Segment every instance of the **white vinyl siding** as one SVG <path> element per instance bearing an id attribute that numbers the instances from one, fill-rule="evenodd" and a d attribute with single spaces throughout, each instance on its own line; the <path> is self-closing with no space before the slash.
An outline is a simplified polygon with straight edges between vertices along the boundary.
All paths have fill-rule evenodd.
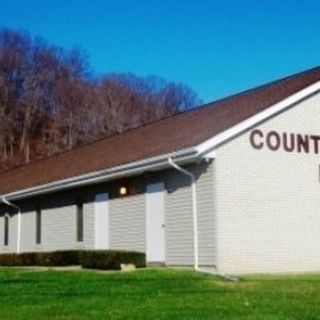
<path id="1" fill-rule="evenodd" d="M 94 193 L 83 203 L 83 242 L 77 242 L 77 213 L 76 196 L 65 194 L 54 195 L 44 199 L 29 200 L 25 205 L 21 220 L 21 252 L 81 249 L 94 249 L 96 229 Z M 192 199 L 191 195 L 190 180 L 180 173 L 174 170 L 168 170 L 156 173 L 153 183 L 161 181 L 165 184 L 164 196 L 166 252 L 166 265 L 185 265 L 192 266 L 193 260 Z M 109 229 L 104 231 L 108 236 L 110 249 L 120 249 L 146 252 L 146 193 L 129 196 L 126 196 L 108 200 L 108 210 L 104 213 L 109 215 Z M 202 164 L 187 166 L 188 171 L 190 167 L 197 176 L 197 192 L 199 227 L 199 261 L 201 265 L 211 266 L 215 264 L 214 198 L 213 181 L 213 164 L 206 165 Z M 10 219 L 10 242 L 6 251 L 13 251 L 16 247 L 16 214 Z M 41 243 L 36 245 L 36 212 L 34 203 L 41 203 Z M 0 218 L 0 225 L 4 223 Z M 107 185 L 104 190 L 108 191 Z"/>
<path id="2" fill-rule="evenodd" d="M 193 247 L 192 197 L 190 179 L 181 173 L 174 171 L 169 172 L 166 185 L 167 191 L 165 201 L 166 227 L 166 263 L 169 265 L 193 265 L 194 260 Z M 213 163 L 206 165 L 203 163 L 198 165 L 194 165 L 186 167 L 187 170 L 191 170 L 196 176 L 196 193 L 198 209 L 198 229 L 199 251 L 199 264 L 206 266 L 215 266 L 215 232 L 214 227 L 215 221 L 214 198 Z"/>
<path id="3" fill-rule="evenodd" d="M 41 243 L 36 245 L 36 210 L 28 210 L 22 213 L 21 224 L 21 252 L 42 251 L 66 250 L 73 249 L 93 249 L 94 241 L 94 207 L 92 202 L 84 203 L 83 206 L 83 242 L 77 242 L 77 226 L 76 224 L 77 208 L 75 203 L 66 204 L 57 198 L 56 198 L 50 202 L 50 208 L 48 208 L 44 205 L 41 211 Z M 16 236 L 14 234 L 15 240 L 16 242 Z"/>
<path id="4" fill-rule="evenodd" d="M 199 257 L 199 265 L 202 266 L 211 266 L 211 267 L 216 265 L 216 238 L 215 217 L 216 213 L 215 208 L 215 199 L 214 176 L 214 161 L 201 173 L 199 178 L 196 183 L 197 191 L 198 217 L 198 235 Z"/>
<path id="5" fill-rule="evenodd" d="M 17 216 L 16 214 L 12 214 L 8 215 L 9 219 L 8 220 L 8 245 L 5 245 L 5 214 L 0 215 L 0 231 L 1 229 L 0 237 L 1 235 L 0 242 L 0 250 L 4 252 L 15 252 L 17 248 L 17 242 L 16 238 L 17 232 Z"/>
<path id="6" fill-rule="evenodd" d="M 190 179 L 186 177 L 182 174 L 173 172 L 166 185 L 168 191 L 165 198 L 165 208 L 166 230 L 166 264 L 171 265 L 187 265 L 191 266 L 193 263 L 193 252 L 192 209 L 192 198 L 190 184 Z"/>
<path id="7" fill-rule="evenodd" d="M 138 194 L 140 195 L 127 196 L 109 200 L 109 206 L 110 214 L 109 218 L 110 226 L 110 249 L 121 249 L 132 250 L 142 252 L 146 252 L 146 209 L 145 194 Z"/>

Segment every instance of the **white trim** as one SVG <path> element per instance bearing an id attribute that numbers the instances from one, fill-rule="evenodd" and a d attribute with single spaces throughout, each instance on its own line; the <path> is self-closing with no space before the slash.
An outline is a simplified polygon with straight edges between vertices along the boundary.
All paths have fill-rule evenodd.
<path id="1" fill-rule="evenodd" d="M 195 147 L 200 155 L 204 155 L 209 152 L 216 148 L 227 141 L 231 139 L 262 122 L 280 113 L 288 108 L 293 107 L 294 105 L 310 96 L 311 96 L 320 91 L 320 81 L 315 83 L 281 101 L 273 105 L 253 116 L 245 120 L 215 136 L 207 140 Z"/>
<path id="2" fill-rule="evenodd" d="M 77 187 L 110 180 L 147 171 L 157 170 L 163 168 L 169 167 L 167 160 L 170 156 L 180 163 L 188 162 L 194 160 L 197 156 L 197 151 L 193 148 L 189 148 L 167 154 L 133 162 L 127 164 L 114 167 L 103 170 L 92 172 L 88 174 L 80 175 L 65 179 L 56 181 L 30 188 L 24 189 L 14 192 L 1 195 L 7 199 L 15 200 L 46 193 L 65 189 L 73 187 Z"/>

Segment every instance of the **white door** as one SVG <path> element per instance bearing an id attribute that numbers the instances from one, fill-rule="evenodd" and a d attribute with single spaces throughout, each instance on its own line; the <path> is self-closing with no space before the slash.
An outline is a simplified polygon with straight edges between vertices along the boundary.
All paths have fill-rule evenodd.
<path id="1" fill-rule="evenodd" d="M 95 213 L 95 249 L 109 249 L 109 197 L 108 193 L 95 194 L 95 203 L 94 207 Z"/>
<path id="2" fill-rule="evenodd" d="M 147 237 L 147 263 L 165 263 L 165 228 L 164 205 L 164 184 L 162 183 L 148 184 L 146 198 L 146 203 Z"/>

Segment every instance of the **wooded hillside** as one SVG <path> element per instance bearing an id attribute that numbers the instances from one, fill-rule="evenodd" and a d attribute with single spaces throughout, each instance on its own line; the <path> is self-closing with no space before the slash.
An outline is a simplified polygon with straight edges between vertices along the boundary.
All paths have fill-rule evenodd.
<path id="1" fill-rule="evenodd" d="M 51 155 L 100 138 L 106 136 L 122 132 L 129 129 L 192 107 L 200 103 L 196 93 L 186 85 L 170 82 L 156 76 L 140 77 L 133 74 L 107 74 L 96 76 L 91 70 L 85 53 L 80 49 L 65 50 L 54 45 L 49 44 L 42 39 L 32 37 L 26 33 L 0 28 L 0 171 L 12 167 L 43 157 Z"/>

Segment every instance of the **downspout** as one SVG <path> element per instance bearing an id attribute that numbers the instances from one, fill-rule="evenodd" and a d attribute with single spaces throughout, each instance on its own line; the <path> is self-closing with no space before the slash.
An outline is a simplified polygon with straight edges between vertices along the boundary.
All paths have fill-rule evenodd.
<path id="1" fill-rule="evenodd" d="M 191 182 L 192 196 L 192 206 L 193 228 L 193 240 L 194 262 L 194 269 L 197 271 L 201 271 L 199 270 L 198 255 L 198 216 L 197 209 L 196 188 L 196 180 L 194 175 L 189 171 L 181 167 L 174 162 L 171 157 L 167 159 L 169 160 L 168 161 L 171 166 L 185 175 L 190 178 Z"/>
<path id="2" fill-rule="evenodd" d="M 211 274 L 223 278 L 224 280 L 233 281 L 235 282 L 240 281 L 240 277 L 233 275 L 229 275 L 223 274 L 215 270 L 208 270 L 199 268 L 198 245 L 198 214 L 197 210 L 196 187 L 196 180 L 194 175 L 189 171 L 181 167 L 172 160 L 171 156 L 168 160 L 169 164 L 174 168 L 190 178 L 191 182 L 192 194 L 192 202 L 193 224 L 193 236 L 194 258 L 194 267 L 195 271 Z"/>
<path id="3" fill-rule="evenodd" d="M 21 211 L 20 207 L 13 203 L 12 203 L 9 201 L 3 196 L 1 196 L 0 199 L 1 199 L 0 201 L 5 204 L 16 209 L 18 212 L 18 218 L 17 235 L 17 242 L 16 251 L 19 255 L 20 251 L 21 233 Z"/>

